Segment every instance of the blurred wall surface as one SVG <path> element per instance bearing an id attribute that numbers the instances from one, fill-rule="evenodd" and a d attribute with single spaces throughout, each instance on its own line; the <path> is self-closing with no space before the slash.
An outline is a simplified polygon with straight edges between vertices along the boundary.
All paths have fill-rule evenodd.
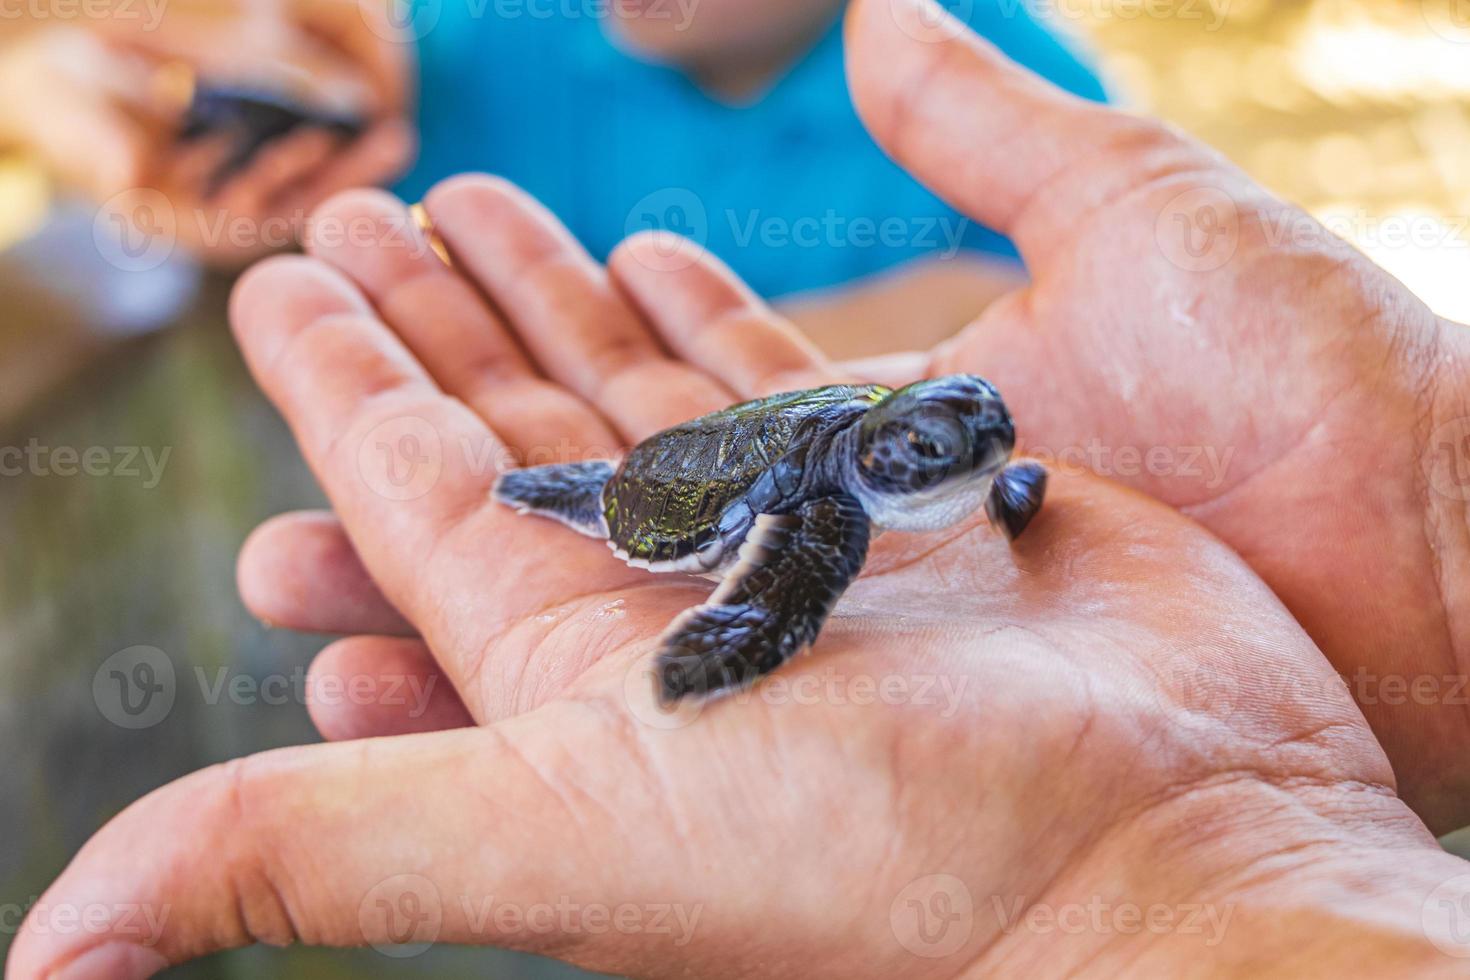
<path id="1" fill-rule="evenodd" d="M 1470 317 L 1470 107 L 1470 4 L 1462 0 L 1031 0 L 1048 6 L 1057 18 L 1086 29 L 1104 53 L 1104 65 L 1125 101 L 1171 120 L 1215 146 L 1275 192 L 1300 204 L 1399 278 L 1441 314 L 1466 323 Z"/>

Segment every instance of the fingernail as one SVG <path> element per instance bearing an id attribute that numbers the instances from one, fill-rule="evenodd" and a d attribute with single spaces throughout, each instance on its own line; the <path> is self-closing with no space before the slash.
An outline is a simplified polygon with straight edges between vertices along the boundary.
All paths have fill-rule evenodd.
<path id="1" fill-rule="evenodd" d="M 125 942 L 111 942 L 87 951 L 51 974 L 49 980 L 143 980 L 156 974 L 168 966 L 168 960 L 153 949 Z"/>

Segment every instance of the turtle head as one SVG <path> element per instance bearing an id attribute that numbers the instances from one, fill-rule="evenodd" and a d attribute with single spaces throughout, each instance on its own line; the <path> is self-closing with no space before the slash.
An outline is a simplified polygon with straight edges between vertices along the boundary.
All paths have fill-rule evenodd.
<path id="1" fill-rule="evenodd" d="M 957 375 L 918 382 L 893 392 L 866 413 L 857 431 L 852 491 L 876 525 L 897 530 L 922 531 L 945 527 L 962 519 L 986 502 L 994 476 L 1005 466 L 1015 445 L 1015 428 L 1000 395 L 990 383 L 974 375 Z"/>

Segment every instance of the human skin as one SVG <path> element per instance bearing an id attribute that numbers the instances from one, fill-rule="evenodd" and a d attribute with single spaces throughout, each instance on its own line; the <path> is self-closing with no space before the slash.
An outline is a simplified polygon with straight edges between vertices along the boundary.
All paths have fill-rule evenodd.
<path id="1" fill-rule="evenodd" d="M 627 243 L 604 271 L 525 194 L 486 177 L 441 184 L 425 204 L 456 265 L 446 268 L 417 236 L 406 206 L 379 192 L 350 193 L 328 207 L 381 233 L 258 265 L 238 285 L 231 313 L 247 363 L 289 423 L 375 580 L 424 641 L 365 637 L 337 650 L 353 673 L 385 679 L 442 670 L 450 682 L 433 711 L 464 711 L 467 727 L 393 735 L 275 751 L 204 770 L 153 793 L 117 817 L 86 846 L 27 918 L 10 954 L 8 977 L 132 977 L 212 951 L 255 941 L 350 945 L 408 938 L 501 945 L 553 955 L 597 970 L 642 976 L 906 976 L 1128 974 L 1448 975 L 1459 963 L 1435 949 L 1453 935 L 1424 925 L 1423 910 L 1465 897 L 1466 863 L 1445 854 L 1394 792 L 1392 769 L 1336 674 L 1269 589 L 1222 543 L 1167 506 L 1093 476 L 1057 473 L 1045 509 L 1013 548 L 978 516 L 936 535 L 885 535 L 813 654 L 796 659 L 750 694 L 661 714 L 647 666 L 662 627 L 707 591 L 697 582 L 625 568 L 599 543 L 492 503 L 488 491 L 504 459 L 601 451 L 789 378 L 833 377 L 806 343 L 714 262 L 646 236 Z M 1114 918 L 1060 935 L 1016 914 L 1120 906 L 1165 910 L 1177 926 L 1143 931 Z M 576 909 L 680 909 L 688 930 L 597 928 Z M 918 924 L 912 905 L 947 913 L 968 900 L 952 949 Z M 483 915 L 486 908 L 572 908 L 535 928 Z M 405 907 L 439 911 L 429 933 L 401 933 L 383 910 Z M 108 931 L 61 928 L 65 909 L 113 910 Z M 1194 909 L 1208 909 L 1218 931 L 1182 924 Z M 405 436 L 422 471 L 403 470 Z M 395 728 L 387 702 L 377 728 Z"/>
<path id="2" fill-rule="evenodd" d="M 612 38 L 642 59 L 679 66 L 713 99 L 739 104 L 756 99 L 806 54 L 841 14 L 842 0 L 630 0 L 612 5 L 605 26 Z M 857 282 L 783 298 L 780 309 L 825 349 L 855 351 L 891 350 L 892 310 L 907 310 L 906 339 L 911 346 L 927 345 L 952 336 L 990 303 L 1024 278 L 1024 272 L 1012 261 L 974 253 L 942 258 L 927 254 Z"/>
<path id="3" fill-rule="evenodd" d="M 443 913 L 433 938 L 543 951 L 597 969 L 648 976 L 1111 974 L 1447 975 L 1459 966 L 1432 943 L 1454 947 L 1431 913 L 1465 898 L 1463 862 L 1444 854 L 1394 791 L 1390 765 L 1334 672 L 1283 606 L 1230 549 L 1168 506 L 1090 475 L 1057 473 L 1046 509 L 1013 549 L 976 519 L 933 536 L 886 535 L 813 654 L 790 664 L 754 693 L 670 719 L 656 712 L 645 666 L 662 626 L 705 593 L 698 584 L 621 567 L 596 543 L 487 500 L 500 461 L 618 448 L 676 420 L 761 391 L 838 377 L 823 359 L 710 259 L 664 239 L 635 238 L 602 270 L 531 200 L 495 180 L 465 177 L 435 189 L 425 204 L 456 265 L 443 267 L 418 237 L 403 205 L 374 192 L 339 197 L 324 217 L 377 223 L 377 242 L 317 240 L 315 257 L 272 260 L 247 275 L 232 314 L 250 368 L 285 415 L 365 564 L 361 586 L 377 583 L 416 639 L 359 637 L 325 653 L 339 672 L 383 679 L 441 671 L 450 684 L 434 707 L 445 730 L 408 733 L 419 722 L 382 703 L 356 716 L 381 737 L 273 752 L 204 771 L 151 795 L 104 828 L 42 899 L 43 907 L 169 908 L 158 932 L 64 933 L 34 912 L 12 949 L 11 974 L 31 978 L 59 965 L 119 977 L 252 940 L 350 944 L 383 940 L 391 928 L 375 902 L 409 886 Z M 470 915 L 490 895 L 513 907 L 671 904 L 700 915 L 683 946 L 654 931 L 500 929 Z M 1049 911 L 1101 904 L 1230 911 L 1218 943 L 1183 930 L 1122 934 L 1108 925 L 1060 935 L 1001 921 L 1013 902 Z M 968 931 L 943 957 L 908 916 L 909 901 L 939 911 L 968 896 Z M 421 483 L 393 454 L 407 434 L 430 467 Z M 957 699 L 927 703 L 917 690 L 924 679 L 945 680 Z M 897 683 L 898 697 L 862 697 L 867 681 Z"/>
<path id="4" fill-rule="evenodd" d="M 1470 823 L 1467 577 L 1470 573 L 1465 437 L 1470 434 L 1467 331 L 1435 315 L 1397 281 L 1292 205 L 1274 199 L 1209 149 L 1159 124 L 1075 100 L 1016 67 L 953 22 L 896 0 L 894 5 L 858 4 L 848 18 L 849 78 L 856 104 L 876 139 L 904 166 L 970 216 L 1013 236 L 1028 263 L 1033 282 L 999 301 L 956 339 L 937 350 L 855 368 L 862 376 L 894 381 L 968 370 L 994 380 L 1014 410 L 1023 443 L 1069 472 L 1093 467 L 1194 517 L 1241 554 L 1284 601 L 1348 683 L 1392 762 L 1404 798 L 1439 834 Z M 242 584 L 252 609 L 278 623 L 331 632 L 364 632 L 334 596 L 375 604 L 367 579 L 330 517 L 310 515 L 304 532 L 288 517 L 264 528 L 242 560 Z M 270 587 L 264 568 L 288 568 L 313 586 L 290 596 Z M 315 566 L 296 539 L 336 541 L 325 549 L 341 560 Z M 800 375 L 772 381 L 797 387 Z"/>
<path id="5" fill-rule="evenodd" d="M 737 99 L 753 94 L 796 59 L 841 13 L 842 0 L 624 0 L 613 5 L 605 25 L 611 36 L 645 58 L 681 67 L 715 92 Z"/>
<path id="6" fill-rule="evenodd" d="M 389 180 L 404 171 L 412 157 L 415 133 L 405 117 L 412 46 L 384 19 L 368 18 L 370 7 L 347 0 L 293 0 L 289 2 L 183 0 L 179 2 L 121 4 L 101 15 L 60 21 L 10 19 L 0 24 L 0 141 L 27 149 L 71 189 L 87 195 L 150 235 L 167 228 L 181 246 L 212 264 L 231 268 L 293 244 L 306 215 L 336 191 Z M 347 142 L 320 129 L 305 128 L 271 143 L 243 170 L 215 189 L 210 177 L 228 151 L 226 141 L 206 139 L 181 145 L 175 138 L 186 96 L 163 81 L 176 65 L 186 65 L 201 79 L 254 86 L 279 86 L 310 103 L 350 111 L 368 123 L 362 134 Z"/>
<path id="7" fill-rule="evenodd" d="M 525 195 L 487 178 L 462 178 L 435 189 L 425 204 L 456 265 L 445 269 L 416 237 L 404 206 L 378 193 L 339 197 L 324 217 L 376 222 L 378 244 L 318 241 L 313 258 L 273 259 L 239 286 L 232 315 L 250 368 L 286 417 L 348 531 L 363 588 L 379 587 L 413 638 L 361 637 L 333 647 L 323 669 L 363 677 L 444 676 L 442 691 L 432 732 L 388 703 L 358 706 L 354 733 L 381 737 L 279 751 L 206 770 L 154 793 L 112 821 L 78 856 L 37 908 L 169 909 L 163 928 L 140 936 L 133 917 L 102 932 L 57 929 L 53 912 L 34 911 L 17 937 L 7 971 L 25 979 L 67 965 L 79 976 L 126 976 L 251 940 L 352 944 L 384 940 L 393 923 L 373 911 L 407 882 L 443 911 L 434 939 L 528 948 L 606 971 L 646 976 L 1277 975 L 1459 975 L 1458 945 L 1441 912 L 1467 900 L 1466 863 L 1444 854 L 1395 791 L 1388 761 L 1331 667 L 1284 607 L 1231 549 L 1168 506 L 1090 475 L 1056 472 L 1047 508 L 1013 549 L 976 519 L 934 536 L 886 535 L 818 645 L 756 691 L 671 720 L 657 713 L 645 668 L 659 630 L 706 589 L 619 566 L 600 545 L 488 501 L 498 461 L 617 448 L 672 422 L 760 391 L 835 378 L 837 372 L 710 259 L 663 239 L 635 238 L 600 269 Z M 510 907 L 672 904 L 700 915 L 683 946 L 664 933 L 567 928 L 503 930 L 472 915 L 487 895 Z M 1125 933 L 1113 925 L 1060 933 L 1001 921 L 1014 902 L 1051 912 L 1093 905 L 1212 909 L 1231 918 L 1216 944 L 1183 928 Z M 952 912 L 956 895 L 970 898 L 969 933 L 942 957 L 908 917 L 908 903 Z M 421 482 L 393 456 L 406 434 L 438 447 Z M 855 37 L 887 27 L 886 3 L 855 8 Z M 959 698 L 925 703 L 919 684 L 942 680 Z M 873 700 L 865 680 L 896 682 L 899 696 Z M 984 50 L 945 54 L 950 71 Z"/>

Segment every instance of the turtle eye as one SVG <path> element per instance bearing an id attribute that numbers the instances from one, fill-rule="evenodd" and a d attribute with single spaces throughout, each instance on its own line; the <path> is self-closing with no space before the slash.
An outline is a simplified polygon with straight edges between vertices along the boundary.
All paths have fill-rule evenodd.
<path id="1" fill-rule="evenodd" d="M 927 459 L 940 459 L 946 456 L 944 448 L 937 439 L 925 432 L 911 429 L 906 433 L 907 441 L 912 449 L 920 456 Z"/>

